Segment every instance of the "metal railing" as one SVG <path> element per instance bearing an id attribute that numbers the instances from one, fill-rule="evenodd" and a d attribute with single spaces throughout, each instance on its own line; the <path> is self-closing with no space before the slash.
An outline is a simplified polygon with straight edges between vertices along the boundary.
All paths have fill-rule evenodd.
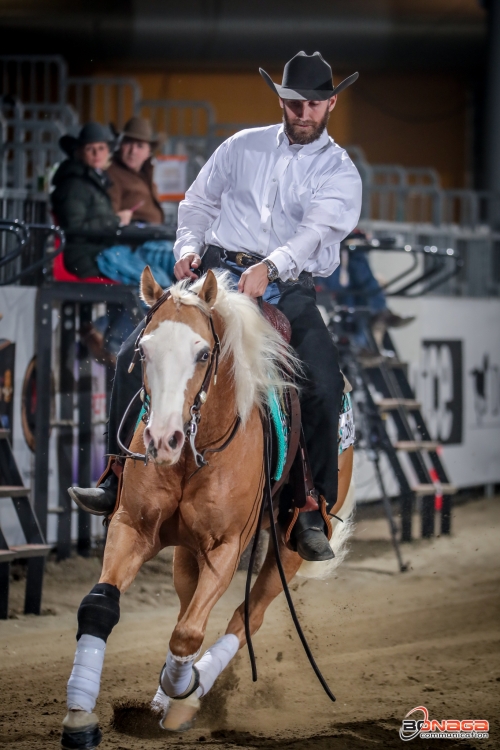
<path id="1" fill-rule="evenodd" d="M 65 59 L 58 55 L 0 55 L 0 71 L 1 93 L 5 95 L 12 95 L 23 101 L 34 103 L 66 103 L 67 65 Z"/>
<path id="2" fill-rule="evenodd" d="M 428 293 L 442 296 L 477 297 L 500 297 L 500 232 L 481 226 L 474 228 L 453 224 L 438 226 L 428 223 L 408 223 L 373 220 L 361 220 L 360 229 L 383 242 L 386 237 L 396 237 L 399 245 L 412 247 L 416 245 L 425 247 L 424 253 L 420 255 L 418 263 L 407 280 L 412 281 L 424 273 L 432 271 L 441 248 L 454 250 L 461 257 L 461 266 L 457 273 Z M 397 262 L 374 249 L 370 254 L 371 265 L 376 274 L 387 279 L 406 270 L 411 262 L 411 253 L 406 257 L 400 257 Z M 444 272 L 453 270 L 453 254 L 444 268 Z"/>
<path id="3" fill-rule="evenodd" d="M 26 232 L 25 226 L 37 227 L 50 225 L 48 210 L 48 196 L 44 193 L 33 193 L 26 190 L 6 189 L 0 189 L 0 222 L 3 228 L 0 234 L 0 285 L 20 282 L 26 285 L 37 285 L 41 283 L 45 275 L 43 267 L 45 258 L 49 257 L 53 248 L 47 242 L 47 234 L 39 231 Z"/>
<path id="4" fill-rule="evenodd" d="M 67 132 L 67 128 L 57 120 L 19 120 L 3 120 L 1 130 L 2 143 L 1 148 L 0 187 L 36 191 L 41 191 L 45 189 L 46 175 L 56 162 L 60 161 L 63 155 L 59 147 L 59 138 Z"/>
<path id="5" fill-rule="evenodd" d="M 135 79 L 130 77 L 71 77 L 67 79 L 64 101 L 74 106 L 79 115 L 82 122 L 89 121 L 98 121 L 106 124 L 113 123 L 120 131 L 128 119 L 136 112 L 141 98 L 141 87 Z"/>
<path id="6" fill-rule="evenodd" d="M 185 100 L 141 100 L 136 106 L 136 114 L 150 119 L 154 131 L 158 133 L 165 133 L 169 139 L 184 138 L 196 138 L 205 139 L 205 148 L 210 134 L 215 124 L 216 118 L 214 109 L 209 102 Z"/>
<path id="7" fill-rule="evenodd" d="M 441 188 L 438 172 L 430 168 L 406 168 L 396 165 L 371 165 L 367 160 L 360 146 L 348 146 L 347 150 L 361 175 L 363 186 L 363 203 L 361 219 L 365 220 L 398 222 L 428 223 L 438 226 L 450 224 L 473 228 L 484 226 L 498 227 L 500 223 L 500 195 L 485 191 L 455 189 L 451 190 Z"/>

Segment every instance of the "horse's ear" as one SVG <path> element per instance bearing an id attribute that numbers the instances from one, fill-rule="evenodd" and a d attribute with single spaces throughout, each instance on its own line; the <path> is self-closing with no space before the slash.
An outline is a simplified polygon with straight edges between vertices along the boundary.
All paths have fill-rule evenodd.
<path id="1" fill-rule="evenodd" d="M 218 287 L 217 280 L 215 275 L 211 269 L 209 269 L 206 275 L 204 283 L 201 289 L 198 294 L 199 298 L 203 300 L 210 306 L 214 304 L 217 296 Z"/>
<path id="2" fill-rule="evenodd" d="M 152 307 L 159 298 L 163 295 L 163 289 L 156 281 L 148 264 L 144 269 L 141 276 L 140 289 L 140 297 L 148 306 Z"/>

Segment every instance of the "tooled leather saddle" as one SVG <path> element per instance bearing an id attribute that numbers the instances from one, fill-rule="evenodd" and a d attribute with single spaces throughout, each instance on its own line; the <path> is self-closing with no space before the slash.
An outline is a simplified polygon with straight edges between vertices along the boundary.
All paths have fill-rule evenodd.
<path id="1" fill-rule="evenodd" d="M 331 522 L 327 512 L 325 499 L 317 493 L 312 477 L 304 435 L 301 425 L 301 416 L 300 405 L 296 388 L 288 388 L 285 395 L 285 408 L 287 420 L 288 444 L 285 464 L 280 479 L 276 481 L 272 487 L 272 496 L 279 498 L 279 519 L 285 543 L 289 548 L 294 549 L 291 534 L 299 513 L 319 509 L 327 527 L 327 535 L 330 540 L 332 531 Z M 282 337 L 288 345 L 291 340 L 291 324 L 284 314 L 275 306 L 262 301 L 261 309 L 265 318 Z"/>

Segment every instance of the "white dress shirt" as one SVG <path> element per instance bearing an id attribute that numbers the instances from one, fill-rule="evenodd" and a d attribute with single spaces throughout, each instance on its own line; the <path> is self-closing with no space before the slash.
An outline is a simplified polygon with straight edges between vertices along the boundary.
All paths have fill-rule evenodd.
<path id="1" fill-rule="evenodd" d="M 362 187 L 359 173 L 345 150 L 338 146 L 325 130 L 317 141 L 303 146 L 290 144 L 281 124 L 267 127 L 243 130 L 227 139 L 214 153 L 204 166 L 179 206 L 177 238 L 173 251 L 177 259 L 191 252 L 203 255 L 205 245 L 214 244 L 231 251 L 247 250 L 273 260 L 283 281 L 297 277 L 304 270 L 319 276 L 329 276 L 339 264 L 339 244 L 356 226 L 360 215 Z"/>

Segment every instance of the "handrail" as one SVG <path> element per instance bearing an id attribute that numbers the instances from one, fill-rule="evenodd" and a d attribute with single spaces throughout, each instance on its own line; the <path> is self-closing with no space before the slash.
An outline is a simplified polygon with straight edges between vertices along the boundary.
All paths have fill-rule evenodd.
<path id="1" fill-rule="evenodd" d="M 402 252 L 413 255 L 413 261 L 411 266 L 390 279 L 381 287 L 387 296 L 401 296 L 414 297 L 421 296 L 447 281 L 458 273 L 462 267 L 464 262 L 455 248 L 412 244 L 398 245 L 395 238 L 365 239 L 348 238 L 341 243 L 341 247 L 350 251 L 362 251 Z M 403 286 L 388 292 L 389 287 L 409 276 L 416 268 L 418 261 L 417 255 L 423 255 L 433 259 L 432 266 Z M 453 264 L 453 269 L 442 276 L 438 276 L 446 267 L 450 260 Z M 418 285 L 422 285 L 416 293 L 409 294 L 409 291 Z"/>
<path id="2" fill-rule="evenodd" d="M 132 224 L 125 227 L 114 229 L 78 229 L 64 230 L 67 240 L 78 238 L 100 241 L 102 240 L 111 241 L 118 240 L 122 243 L 128 243 L 132 244 L 141 243 L 151 240 L 175 240 L 175 230 L 165 225 L 139 224 Z"/>
<path id="3" fill-rule="evenodd" d="M 17 220 L 11 222 L 7 220 L 0 220 L 0 234 L 3 230 L 14 234 L 18 242 L 18 247 L 6 256 L 0 259 L 0 268 L 19 258 L 27 247 L 32 232 L 43 231 L 48 236 L 52 234 L 59 238 L 59 247 L 53 252 L 47 252 L 45 244 L 44 249 L 43 257 L 39 259 L 5 281 L 0 281 L 0 286 L 7 286 L 12 284 L 24 277 L 29 275 L 39 268 L 51 263 L 57 255 L 63 252 L 66 244 L 66 239 L 64 231 L 59 226 L 42 224 L 21 222 Z M 24 238 L 18 235 L 24 233 Z"/>

